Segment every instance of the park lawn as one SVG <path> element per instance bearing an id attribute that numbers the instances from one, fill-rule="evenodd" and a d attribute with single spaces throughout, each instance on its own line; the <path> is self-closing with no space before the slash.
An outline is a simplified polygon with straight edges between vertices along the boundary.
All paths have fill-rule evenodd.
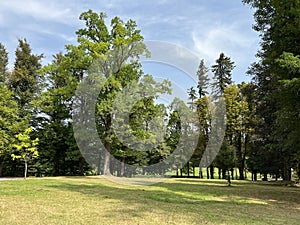
<path id="1" fill-rule="evenodd" d="M 261 182 L 255 183 L 248 181 L 234 181 L 231 187 L 227 186 L 226 181 L 218 180 L 183 179 L 169 179 L 163 182 L 148 186 L 127 186 L 111 182 L 100 176 L 95 177 L 67 177 L 45 178 L 34 178 L 4 181 L 0 181 L 0 224 L 135 224 L 296 224 L 300 224 L 300 188 L 280 185 L 276 183 L 269 183 Z"/>

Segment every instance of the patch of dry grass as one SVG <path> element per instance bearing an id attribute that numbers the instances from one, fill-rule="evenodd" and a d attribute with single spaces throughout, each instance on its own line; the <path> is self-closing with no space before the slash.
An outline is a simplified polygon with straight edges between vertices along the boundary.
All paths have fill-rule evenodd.
<path id="1" fill-rule="evenodd" d="M 68 177 L 46 178 L 33 178 L 25 180 L 0 181 L 0 224 L 299 224 L 300 218 L 300 188 L 281 186 L 268 183 L 254 183 L 247 181 L 234 181 L 232 187 L 227 187 L 226 181 L 216 180 L 182 179 L 169 179 L 164 182 L 148 186 L 127 186 L 111 182 L 101 177 Z"/>

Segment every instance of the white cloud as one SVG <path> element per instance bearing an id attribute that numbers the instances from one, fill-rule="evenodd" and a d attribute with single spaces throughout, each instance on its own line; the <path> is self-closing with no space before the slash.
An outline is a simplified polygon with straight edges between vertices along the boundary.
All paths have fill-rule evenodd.
<path id="1" fill-rule="evenodd" d="M 0 12 L 3 13 L 9 13 L 9 14 L 13 13 L 19 15 L 28 16 L 38 20 L 49 21 L 63 23 L 70 23 L 74 16 L 72 13 L 71 9 L 67 7 L 62 7 L 64 6 L 55 1 L 48 1 L 28 0 L 24 1 L 14 0 L 2 0 L 0 3 Z"/>
<path id="2" fill-rule="evenodd" d="M 214 61 L 218 57 L 221 52 L 223 52 L 227 55 L 235 58 L 240 61 L 246 60 L 246 56 L 256 44 L 257 39 L 253 33 L 242 33 L 241 27 L 234 25 L 229 25 L 223 24 L 221 25 L 217 25 L 213 27 L 208 28 L 204 26 L 196 29 L 191 33 L 194 44 L 195 50 L 201 55 L 209 61 Z"/>
<path id="3" fill-rule="evenodd" d="M 258 42 L 257 36 L 252 30 L 245 31 L 241 24 L 227 25 L 223 24 L 221 25 L 217 25 L 208 29 L 204 30 L 202 28 L 196 29 L 191 33 L 195 51 L 199 53 L 200 57 L 205 59 L 206 62 L 210 65 L 214 64 L 220 53 L 223 52 L 227 56 L 231 57 L 232 61 L 234 61 L 236 66 L 233 72 L 233 79 L 241 83 L 241 79 L 250 79 L 244 77 L 245 74 L 251 62 L 255 61 L 255 54 L 257 50 Z M 202 33 L 199 31 L 203 31 Z"/>
<path id="4" fill-rule="evenodd" d="M 83 23 L 77 18 L 81 12 L 91 9 L 96 12 L 105 11 L 109 18 L 117 16 L 125 20 L 130 19 L 137 21 L 138 27 L 146 39 L 151 40 L 160 40 L 175 43 L 190 49 L 196 53 L 200 58 L 204 58 L 208 64 L 212 64 L 222 51 L 229 56 L 235 61 L 237 66 L 242 64 L 243 68 L 248 67 L 254 57 L 257 47 L 257 34 L 251 33 L 252 13 L 239 2 L 229 1 L 225 4 L 216 0 L 204 1 L 192 1 L 178 0 L 175 5 L 172 0 L 162 0 L 155 2 L 133 0 L 129 3 L 122 0 L 100 1 L 72 0 L 53 0 L 49 1 L 43 0 L 0 0 L 0 31 L 2 35 L 2 41 L 7 45 L 10 50 L 15 48 L 15 44 L 9 41 L 14 38 L 23 37 L 27 38 L 32 44 L 33 49 L 43 49 L 43 46 L 48 46 L 45 53 L 52 53 L 62 48 L 63 44 L 75 42 L 76 37 L 75 32 Z"/>
<path id="5" fill-rule="evenodd" d="M 76 40 L 76 35 L 68 35 L 68 33 L 61 31 L 57 31 L 60 29 L 54 30 L 48 27 L 44 27 L 38 24 L 25 24 L 27 25 L 23 26 L 23 29 L 30 33 L 37 33 L 46 35 L 50 37 L 56 37 L 64 40 L 68 42 L 75 42 Z"/>

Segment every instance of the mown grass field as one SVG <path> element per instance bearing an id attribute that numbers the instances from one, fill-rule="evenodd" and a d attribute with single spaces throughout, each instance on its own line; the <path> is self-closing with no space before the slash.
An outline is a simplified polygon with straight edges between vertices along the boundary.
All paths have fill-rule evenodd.
<path id="1" fill-rule="evenodd" d="M 98 177 L 68 177 L 46 178 L 34 178 L 4 181 L 0 181 L 0 224 L 131 224 L 254 224 L 300 224 L 300 188 L 284 186 L 274 183 L 253 183 L 249 181 L 234 181 L 231 187 L 227 186 L 226 181 L 218 180 L 180 179 L 171 179 L 149 186 L 127 186 L 111 182 L 100 176 Z"/>

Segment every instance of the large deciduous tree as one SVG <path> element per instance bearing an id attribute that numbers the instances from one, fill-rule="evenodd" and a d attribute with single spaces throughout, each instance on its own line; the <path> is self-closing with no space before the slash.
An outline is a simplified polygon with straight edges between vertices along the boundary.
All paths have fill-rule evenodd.
<path id="1" fill-rule="evenodd" d="M 107 79 L 107 81 L 102 89 L 99 93 L 99 100 L 97 106 L 97 126 L 102 140 L 106 149 L 104 157 L 103 170 L 104 175 L 110 175 L 110 159 L 111 145 L 113 137 L 112 126 L 112 112 L 113 102 L 118 92 L 132 81 L 136 81 L 143 74 L 137 61 L 140 55 L 146 53 L 146 46 L 142 43 L 143 38 L 140 32 L 137 28 L 137 24 L 132 19 L 125 22 L 118 17 L 113 18 L 111 21 L 111 28 L 110 33 L 105 21 L 106 15 L 103 13 L 98 14 L 90 10 L 81 14 L 80 19 L 84 21 L 86 25 L 86 27 L 77 31 L 79 46 L 77 47 L 85 50 L 93 59 L 98 60 L 100 76 L 102 76 Z M 131 59 L 130 63 L 127 62 Z"/>

